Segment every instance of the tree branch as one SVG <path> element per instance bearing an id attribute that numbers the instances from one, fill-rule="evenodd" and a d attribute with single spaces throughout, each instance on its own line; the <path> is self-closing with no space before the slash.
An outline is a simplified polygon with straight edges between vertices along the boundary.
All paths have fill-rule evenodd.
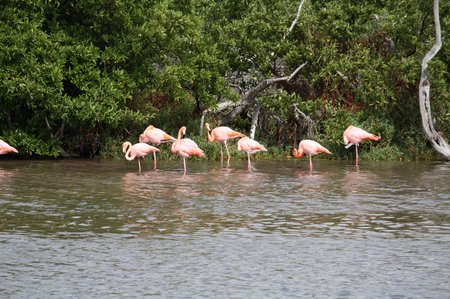
<path id="1" fill-rule="evenodd" d="M 422 126 L 424 130 L 425 136 L 432 145 L 435 150 L 441 154 L 448 160 L 450 160 L 450 147 L 446 140 L 435 130 L 432 119 L 430 97 L 430 84 L 427 73 L 428 63 L 435 56 L 442 46 L 441 37 L 441 30 L 439 18 L 439 0 L 434 0 L 433 7 L 435 30 L 435 42 L 429 53 L 428 51 L 422 61 L 421 70 L 421 78 L 419 86 L 419 97 L 420 111 L 422 119 Z"/>
<path id="2" fill-rule="evenodd" d="M 289 76 L 278 77 L 276 78 L 272 78 L 264 80 L 248 92 L 243 100 L 239 102 L 236 106 L 229 114 L 225 119 L 224 117 L 224 123 L 228 123 L 243 111 L 247 107 L 256 105 L 256 96 L 264 90 L 270 86 L 276 83 L 286 81 L 284 82 L 289 82 L 303 67 L 307 65 L 308 62 L 305 62 L 294 70 Z"/>
<path id="3" fill-rule="evenodd" d="M 299 19 L 302 7 L 305 1 L 306 0 L 301 0 L 298 8 L 296 16 L 288 30 L 288 32 L 284 35 L 283 39 L 285 39 L 288 34 L 292 31 L 298 20 Z"/>
<path id="4" fill-rule="evenodd" d="M 308 116 L 300 110 L 298 108 L 297 104 L 293 104 L 293 110 L 295 121 L 299 127 L 306 127 L 306 137 L 309 138 L 313 138 L 316 132 L 316 124 L 314 120 L 309 116 Z"/>
<path id="5" fill-rule="evenodd" d="M 250 133 L 250 138 L 253 139 L 254 139 L 257 125 L 260 111 L 261 105 L 260 107 L 259 103 L 256 103 L 253 109 L 252 116 L 252 123 Z"/>

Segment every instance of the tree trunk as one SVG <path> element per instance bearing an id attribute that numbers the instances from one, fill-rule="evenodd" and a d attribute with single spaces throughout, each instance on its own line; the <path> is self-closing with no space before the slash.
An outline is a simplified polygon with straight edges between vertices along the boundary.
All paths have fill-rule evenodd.
<path id="1" fill-rule="evenodd" d="M 431 50 L 427 53 L 423 59 L 422 64 L 421 78 L 419 86 L 419 101 L 422 120 L 422 124 L 426 138 L 432 145 L 434 149 L 445 157 L 445 159 L 450 160 L 450 146 L 443 137 L 435 130 L 432 119 L 430 97 L 430 84 L 427 73 L 428 62 L 435 56 L 440 49 L 442 44 L 441 41 L 441 30 L 439 18 L 439 0 L 434 0 L 433 8 L 435 27 L 435 42 Z"/>
<path id="2" fill-rule="evenodd" d="M 314 137 L 317 133 L 317 129 L 315 121 L 309 116 L 308 116 L 304 113 L 298 109 L 297 104 L 293 104 L 293 108 L 294 118 L 297 126 L 296 127 L 296 136 L 297 134 L 297 129 L 300 129 L 300 133 L 302 131 L 306 131 L 305 134 L 304 138 L 299 138 L 302 139 L 314 139 Z"/>
<path id="3" fill-rule="evenodd" d="M 254 139 L 257 125 L 260 111 L 260 107 L 261 108 L 259 103 L 256 103 L 253 109 L 252 118 L 252 123 L 250 133 L 250 138 L 253 139 Z"/>

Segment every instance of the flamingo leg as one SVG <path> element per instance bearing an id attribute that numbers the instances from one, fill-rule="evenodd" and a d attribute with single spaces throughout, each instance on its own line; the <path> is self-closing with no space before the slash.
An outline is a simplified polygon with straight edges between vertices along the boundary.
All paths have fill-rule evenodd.
<path id="1" fill-rule="evenodd" d="M 312 172 L 313 168 L 312 159 L 312 155 L 309 155 L 310 165 L 310 175 Z"/>
<path id="2" fill-rule="evenodd" d="M 223 165 L 223 148 L 222 143 L 220 143 L 221 151 L 221 165 Z"/>
<path id="3" fill-rule="evenodd" d="M 358 144 L 355 144 L 356 156 L 356 167 L 358 167 Z"/>
<path id="4" fill-rule="evenodd" d="M 229 166 L 231 156 L 230 155 L 229 150 L 227 144 L 227 140 L 224 141 L 224 142 L 227 153 L 227 158 L 228 156 L 227 162 L 227 166 Z"/>
<path id="5" fill-rule="evenodd" d="M 157 168 L 156 153 L 157 152 L 153 152 L 154 160 L 154 170 L 158 169 Z"/>
<path id="6" fill-rule="evenodd" d="M 184 172 L 182 173 L 186 174 L 186 162 L 185 158 L 183 158 L 183 162 Z"/>
<path id="7" fill-rule="evenodd" d="M 138 156 L 138 163 L 139 169 L 139 173 L 141 173 L 141 166 L 140 159 Z"/>
<path id="8" fill-rule="evenodd" d="M 250 154 L 248 153 L 247 152 L 248 156 L 248 170 L 251 171 L 252 167 L 251 168 L 251 163 Z"/>

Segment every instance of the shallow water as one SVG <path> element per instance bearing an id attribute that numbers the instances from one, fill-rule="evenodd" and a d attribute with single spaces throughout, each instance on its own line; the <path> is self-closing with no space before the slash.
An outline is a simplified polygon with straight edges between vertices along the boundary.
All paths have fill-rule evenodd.
<path id="1" fill-rule="evenodd" d="M 244 160 L 233 161 L 230 168 L 220 167 L 220 162 L 188 161 L 188 174 L 183 176 L 181 162 L 160 161 L 158 171 L 152 171 L 152 160 L 145 160 L 142 174 L 137 173 L 137 161 L 0 161 L 0 298 L 102 298 L 146 297 L 171 298 L 450 298 L 450 164 L 442 162 L 371 163 L 362 161 L 358 171 L 351 161 L 314 161 L 314 170 L 310 175 L 308 160 L 276 161 L 255 161 L 253 172 L 248 172 Z"/>

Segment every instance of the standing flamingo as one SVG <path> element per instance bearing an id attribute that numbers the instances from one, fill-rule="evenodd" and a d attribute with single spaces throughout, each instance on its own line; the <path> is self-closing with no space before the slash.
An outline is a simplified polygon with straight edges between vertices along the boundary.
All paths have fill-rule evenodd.
<path id="1" fill-rule="evenodd" d="M 11 146 L 7 143 L 0 139 L 0 155 L 2 154 L 6 154 L 12 152 L 18 153 L 18 152 L 15 148 Z"/>
<path id="2" fill-rule="evenodd" d="M 145 143 L 137 143 L 133 145 L 129 142 L 128 141 L 123 143 L 123 152 L 125 153 L 125 157 L 129 162 L 137 157 L 138 158 L 139 172 L 141 172 L 141 169 L 140 158 L 146 156 L 150 153 L 159 152 L 159 149 L 155 147 L 149 145 Z"/>
<path id="3" fill-rule="evenodd" d="M 139 137 L 139 142 L 142 143 L 151 143 L 157 146 L 158 146 L 162 143 L 171 142 L 175 142 L 176 139 L 168 134 L 162 130 L 153 126 L 154 125 L 149 125 L 145 130 Z M 154 168 L 155 169 L 157 168 L 156 153 L 157 152 L 153 152 Z"/>
<path id="4" fill-rule="evenodd" d="M 298 150 L 294 148 L 293 150 L 294 154 L 294 157 L 299 158 L 303 157 L 305 153 L 306 154 L 309 155 L 310 167 L 310 173 L 312 173 L 313 167 L 312 160 L 312 156 L 320 153 L 324 153 L 331 154 L 331 152 L 317 142 L 312 140 L 309 140 L 305 139 L 307 140 L 303 140 L 299 143 L 299 147 Z"/>
<path id="5" fill-rule="evenodd" d="M 355 145 L 356 157 L 356 167 L 358 167 L 358 146 L 361 142 L 369 140 L 379 141 L 382 137 L 375 135 L 357 127 L 351 125 L 344 131 L 343 136 L 345 147 L 347 149 L 353 145 Z"/>
<path id="6" fill-rule="evenodd" d="M 186 127 L 184 126 L 179 129 L 178 136 L 177 140 L 172 144 L 172 148 L 171 149 L 172 153 L 177 155 L 181 157 L 183 159 L 184 173 L 185 175 L 186 173 L 186 163 L 185 159 L 191 156 L 198 156 L 202 157 L 205 156 L 204 152 L 198 146 L 194 141 L 188 138 L 185 138 L 181 139 L 182 135 L 185 135 L 186 131 Z"/>
<path id="7" fill-rule="evenodd" d="M 248 159 L 248 169 L 250 172 L 252 168 L 251 165 L 250 154 L 254 154 L 260 151 L 267 151 L 267 149 L 262 145 L 256 141 L 248 137 L 242 137 L 238 142 L 237 146 L 239 151 L 243 151 L 247 153 Z"/>
<path id="8" fill-rule="evenodd" d="M 205 123 L 205 127 L 208 131 L 208 139 L 211 143 L 215 141 L 216 140 L 220 143 L 221 151 L 221 162 L 223 165 L 223 148 L 222 143 L 224 144 L 227 152 L 227 165 L 229 165 L 230 159 L 231 158 L 227 144 L 227 140 L 230 139 L 238 137 L 245 137 L 245 135 L 239 132 L 235 131 L 230 128 L 225 126 L 221 126 L 217 127 L 212 130 L 211 131 L 209 123 Z"/>

